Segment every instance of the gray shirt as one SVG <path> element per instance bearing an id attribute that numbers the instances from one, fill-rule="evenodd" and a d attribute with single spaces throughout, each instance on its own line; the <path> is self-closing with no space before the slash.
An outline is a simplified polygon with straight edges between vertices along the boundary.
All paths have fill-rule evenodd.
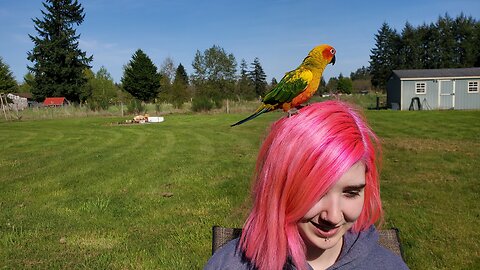
<path id="1" fill-rule="evenodd" d="M 403 270 L 408 268 L 401 258 L 378 244 L 378 233 L 373 225 L 370 228 L 359 233 L 354 233 L 350 230 L 345 234 L 343 239 L 344 243 L 340 256 L 335 264 L 329 267 L 328 270 L 339 269 L 343 270 L 352 269 L 363 269 L 367 270 L 376 269 L 380 269 Z M 210 259 L 203 270 L 223 269 L 242 270 L 252 270 L 256 269 L 251 264 L 248 259 L 243 256 L 243 252 L 238 248 L 239 239 L 237 238 L 228 243 L 216 252 Z M 287 262 L 284 269 L 296 269 L 296 267 Z M 309 269 L 313 269 L 309 265 Z"/>

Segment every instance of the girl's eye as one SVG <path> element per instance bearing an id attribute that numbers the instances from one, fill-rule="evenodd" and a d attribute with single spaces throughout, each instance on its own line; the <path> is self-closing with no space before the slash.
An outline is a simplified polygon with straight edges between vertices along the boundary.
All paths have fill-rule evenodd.
<path id="1" fill-rule="evenodd" d="M 345 193 L 344 191 L 344 196 L 347 198 L 355 198 L 359 196 L 360 196 L 360 191 L 346 191 Z"/>
<path id="2" fill-rule="evenodd" d="M 367 185 L 363 184 L 359 184 L 361 185 L 356 185 L 348 186 L 343 189 L 343 194 L 346 198 L 350 198 L 353 199 L 362 195 L 365 187 Z"/>

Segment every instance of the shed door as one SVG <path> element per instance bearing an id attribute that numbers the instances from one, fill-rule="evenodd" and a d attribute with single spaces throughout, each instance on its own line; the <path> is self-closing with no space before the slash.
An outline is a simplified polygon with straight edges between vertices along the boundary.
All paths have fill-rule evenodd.
<path id="1" fill-rule="evenodd" d="M 439 101 L 439 109 L 453 109 L 454 107 L 454 82 L 451 80 L 441 80 L 443 81 L 439 81 L 439 96 L 440 94 Z"/>

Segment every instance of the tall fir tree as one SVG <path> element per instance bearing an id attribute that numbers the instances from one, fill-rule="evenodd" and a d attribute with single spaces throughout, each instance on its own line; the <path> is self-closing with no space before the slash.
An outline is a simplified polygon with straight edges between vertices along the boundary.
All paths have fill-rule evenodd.
<path id="1" fill-rule="evenodd" d="M 424 24 L 418 28 L 418 35 L 420 39 L 421 51 L 420 60 L 422 64 L 422 68 L 427 69 L 434 69 L 439 67 L 438 47 L 439 33 L 432 22 L 431 24 Z"/>
<path id="2" fill-rule="evenodd" d="M 437 56 L 438 54 L 437 63 L 437 67 L 441 68 L 460 67 L 460 63 L 458 63 L 455 55 L 455 50 L 456 44 L 454 32 L 454 22 L 452 18 L 447 14 L 445 14 L 445 17 L 439 17 L 437 22 L 434 28 L 434 30 L 438 31 L 438 37 Z"/>
<path id="3" fill-rule="evenodd" d="M 170 101 L 174 106 L 176 108 L 180 108 L 183 104 L 184 102 L 188 101 L 189 97 L 188 86 L 188 76 L 183 65 L 180 63 L 177 68 L 175 72 L 175 76 L 173 81 L 171 94 L 169 95 L 170 97 Z"/>
<path id="4" fill-rule="evenodd" d="M 454 33 L 454 38 L 456 42 L 455 51 L 455 61 L 459 67 L 470 67 L 475 66 L 475 64 L 477 57 L 480 57 L 480 40 L 475 41 L 475 28 L 480 28 L 480 23 L 476 22 L 472 17 L 466 17 L 463 13 L 455 19 L 453 23 Z"/>
<path id="5" fill-rule="evenodd" d="M 183 65 L 180 63 L 177 68 L 175 74 L 174 83 L 177 82 L 184 84 L 184 85 L 188 86 L 189 82 L 188 75 Z"/>
<path id="6" fill-rule="evenodd" d="M 6 94 L 11 92 L 15 92 L 18 88 L 18 86 L 13 74 L 10 70 L 10 67 L 5 63 L 4 62 L 2 58 L 0 56 L 0 93 L 4 93 Z"/>
<path id="7" fill-rule="evenodd" d="M 254 90 L 252 81 L 250 79 L 248 73 L 248 67 L 247 62 L 243 59 L 242 59 L 239 66 L 240 70 L 240 75 L 238 79 L 236 89 L 236 93 L 235 93 L 238 99 L 242 99 L 251 100 L 255 98 L 256 96 L 255 90 Z"/>
<path id="8" fill-rule="evenodd" d="M 263 96 L 265 93 L 266 88 L 267 84 L 266 79 L 266 75 L 261 65 L 260 61 L 258 57 L 256 57 L 251 65 L 252 65 L 252 69 L 249 73 L 249 77 L 252 82 L 254 86 L 255 92 L 257 96 Z"/>
<path id="9" fill-rule="evenodd" d="M 270 87 L 272 90 L 278 83 L 278 82 L 274 76 L 271 80 Z M 325 82 L 323 78 L 322 76 L 321 83 L 323 79 L 324 84 Z"/>
<path id="10" fill-rule="evenodd" d="M 154 100 L 160 91 L 160 86 L 161 77 L 160 73 L 157 73 L 157 68 L 148 56 L 139 48 L 133 55 L 131 60 L 124 68 L 124 73 L 121 79 L 123 89 L 139 100 L 146 102 Z"/>
<path id="11" fill-rule="evenodd" d="M 243 78 L 248 79 L 248 67 L 247 63 L 245 59 L 242 59 L 240 63 L 240 78 Z"/>
<path id="12" fill-rule="evenodd" d="M 422 67 L 422 64 L 420 59 L 421 53 L 421 44 L 420 39 L 415 28 L 407 21 L 402 31 L 401 45 L 400 56 L 400 67 L 403 69 L 418 69 Z"/>
<path id="13" fill-rule="evenodd" d="M 474 24 L 473 35 L 472 40 L 473 38 L 473 43 L 475 44 L 473 52 L 473 56 L 472 56 L 474 64 L 473 62 L 473 66 L 476 67 L 480 67 L 480 22 L 478 22 Z"/>
<path id="14" fill-rule="evenodd" d="M 46 0 L 43 4 L 46 11 L 42 11 L 43 19 L 36 18 L 31 20 L 35 23 L 35 28 L 39 36 L 28 35 L 34 44 L 33 50 L 28 53 L 28 60 L 33 61 L 33 66 L 27 68 L 34 74 L 35 79 L 32 88 L 32 93 L 35 99 L 40 101 L 47 97 L 58 96 L 63 96 L 73 102 L 79 102 L 83 86 L 87 81 L 83 74 L 84 69 L 90 68 L 89 64 L 92 60 L 93 56 L 87 57 L 85 52 L 79 49 L 79 41 L 80 35 L 76 33 L 74 26 L 78 26 L 84 21 L 85 15 L 84 10 L 77 0 Z"/>
<path id="15" fill-rule="evenodd" d="M 381 28 L 375 36 L 376 43 L 374 48 L 371 50 L 370 63 L 372 78 L 372 85 L 379 89 L 384 89 L 388 78 L 391 74 L 392 70 L 399 67 L 400 58 L 398 53 L 400 49 L 400 37 L 394 29 L 392 29 L 386 22 L 383 23 Z"/>

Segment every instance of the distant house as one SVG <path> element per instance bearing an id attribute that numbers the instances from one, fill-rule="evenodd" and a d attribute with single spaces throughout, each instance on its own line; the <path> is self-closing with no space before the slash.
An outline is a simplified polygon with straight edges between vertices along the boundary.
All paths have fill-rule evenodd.
<path id="1" fill-rule="evenodd" d="M 67 105 L 71 104 L 70 103 L 65 97 L 49 97 L 45 99 L 43 103 L 44 106 L 53 107 L 57 107 Z"/>
<path id="2" fill-rule="evenodd" d="M 420 109 L 480 109 L 480 68 L 458 68 L 456 69 L 428 69 L 406 70 L 393 70 L 392 74 L 387 83 L 387 107 L 398 110 Z"/>

